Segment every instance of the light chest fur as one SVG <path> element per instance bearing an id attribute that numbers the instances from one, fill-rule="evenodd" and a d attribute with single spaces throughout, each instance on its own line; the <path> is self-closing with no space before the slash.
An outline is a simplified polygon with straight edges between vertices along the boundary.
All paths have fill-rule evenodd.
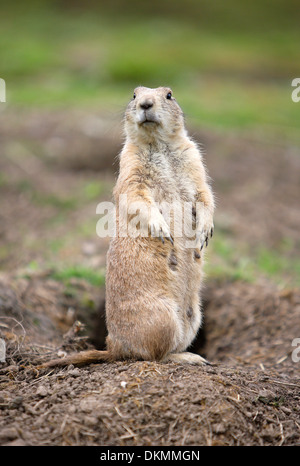
<path id="1" fill-rule="evenodd" d="M 150 145 L 148 149 L 141 151 L 141 161 L 145 169 L 145 181 L 149 188 L 156 203 L 171 202 L 194 202 L 196 193 L 196 186 L 192 178 L 188 176 L 188 171 L 186 168 L 186 161 L 183 152 L 179 147 L 172 150 L 169 146 L 153 147 Z"/>

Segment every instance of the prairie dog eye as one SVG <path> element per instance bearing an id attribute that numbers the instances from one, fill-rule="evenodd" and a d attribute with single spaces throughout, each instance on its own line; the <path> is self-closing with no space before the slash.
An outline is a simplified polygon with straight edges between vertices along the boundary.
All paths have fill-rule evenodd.
<path id="1" fill-rule="evenodd" d="M 133 97 L 134 100 L 136 98 L 136 94 L 134 92 Z"/>
<path id="2" fill-rule="evenodd" d="M 166 96 L 166 98 L 170 100 L 172 98 L 172 94 L 170 91 Z"/>

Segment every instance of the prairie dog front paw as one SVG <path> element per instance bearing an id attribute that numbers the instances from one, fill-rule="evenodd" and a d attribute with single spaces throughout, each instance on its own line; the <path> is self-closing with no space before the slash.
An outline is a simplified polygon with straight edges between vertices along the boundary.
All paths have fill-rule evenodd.
<path id="1" fill-rule="evenodd" d="M 157 210 L 153 212 L 151 212 L 150 218 L 148 226 L 149 230 L 151 236 L 154 237 L 160 238 L 163 244 L 165 239 L 169 241 L 173 244 L 173 238 L 171 234 L 170 229 L 168 225 L 164 219 L 161 213 Z"/>
<path id="2" fill-rule="evenodd" d="M 213 216 L 208 210 L 202 207 L 201 209 L 193 209 L 193 214 L 196 220 L 196 239 L 199 245 L 201 251 L 205 244 L 207 247 L 209 239 L 213 236 L 214 230 Z"/>

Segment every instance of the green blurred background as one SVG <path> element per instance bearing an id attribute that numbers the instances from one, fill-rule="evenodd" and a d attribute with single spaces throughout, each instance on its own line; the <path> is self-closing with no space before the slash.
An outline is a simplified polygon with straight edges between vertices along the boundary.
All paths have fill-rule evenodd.
<path id="1" fill-rule="evenodd" d="M 255 0 L 248 2 L 233 0 L 210 0 L 94 1 L 67 0 L 61 1 L 29 0 L 25 2 L 0 2 L 0 77 L 5 79 L 7 88 L 7 103 L 0 106 L 0 115 L 25 114 L 79 110 L 90 112 L 101 112 L 119 120 L 134 88 L 138 85 L 153 87 L 164 85 L 172 87 L 175 95 L 183 108 L 189 126 L 201 130 L 202 134 L 233 135 L 234 139 L 245 138 L 267 142 L 275 147 L 285 144 L 299 152 L 300 140 L 300 104 L 295 104 L 291 98 L 293 78 L 300 76 L 299 44 L 300 40 L 299 2 L 295 0 Z M 73 254 L 67 249 L 75 238 L 95 238 L 95 217 L 77 223 L 73 221 L 70 233 L 59 230 L 62 212 L 64 218 L 86 202 L 93 201 L 92 210 L 101 193 L 106 199 L 113 183 L 103 181 L 98 174 L 63 195 L 55 193 L 45 195 L 32 177 L 18 178 L 13 188 L 9 172 L 4 164 L 0 181 L 2 197 L 14 189 L 32 203 L 54 208 L 46 222 L 58 226 L 39 248 L 48 251 L 57 264 L 60 260 L 68 265 Z M 221 222 L 212 245 L 211 274 L 224 273 L 239 278 L 253 279 L 258 269 L 269 276 L 289 276 L 283 283 L 299 283 L 300 261 L 295 255 L 297 241 L 283 234 L 278 243 L 262 244 L 256 249 L 237 238 L 233 246 L 234 234 Z M 7 235 L 0 252 L 3 268 L 8 267 L 17 241 Z M 34 251 L 40 240 L 23 224 L 22 247 Z M 213 189 L 225 196 L 229 188 L 218 183 L 218 178 Z M 76 272 L 72 264 L 70 275 L 86 276 L 90 266 Z M 227 144 L 223 154 L 220 144 L 218 157 L 229 157 L 231 147 Z M 27 144 L 27 150 L 38 157 L 39 150 L 36 146 Z M 32 252 L 31 268 L 36 268 L 36 255 Z M 10 143 L 7 160 L 15 149 Z M 251 197 L 257 187 L 251 185 Z M 24 254 L 24 263 L 29 257 Z"/>
<path id="2" fill-rule="evenodd" d="M 290 99 L 292 79 L 300 74 L 299 51 L 299 5 L 298 1 L 269 0 L 245 2 L 234 0 L 199 0 L 106 1 L 82 2 L 77 0 L 61 1 L 30 0 L 25 2 L 1 2 L 0 35 L 1 76 L 7 81 L 7 100 L 17 106 L 63 106 L 67 105 L 122 108 L 131 96 L 131 89 L 140 84 L 151 87 L 164 84 L 174 88 L 187 115 L 195 122 L 212 127 L 245 129 L 298 138 L 299 111 Z"/>

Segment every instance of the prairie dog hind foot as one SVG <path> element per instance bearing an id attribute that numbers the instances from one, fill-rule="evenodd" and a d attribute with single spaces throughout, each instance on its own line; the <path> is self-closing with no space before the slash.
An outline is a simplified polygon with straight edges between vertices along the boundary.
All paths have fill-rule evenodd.
<path id="1" fill-rule="evenodd" d="M 174 353 L 168 354 L 164 360 L 161 362 L 173 362 L 182 364 L 201 365 L 211 365 L 211 363 L 209 362 L 204 358 L 197 354 L 196 354 L 189 352 L 183 352 L 181 353 Z"/>

